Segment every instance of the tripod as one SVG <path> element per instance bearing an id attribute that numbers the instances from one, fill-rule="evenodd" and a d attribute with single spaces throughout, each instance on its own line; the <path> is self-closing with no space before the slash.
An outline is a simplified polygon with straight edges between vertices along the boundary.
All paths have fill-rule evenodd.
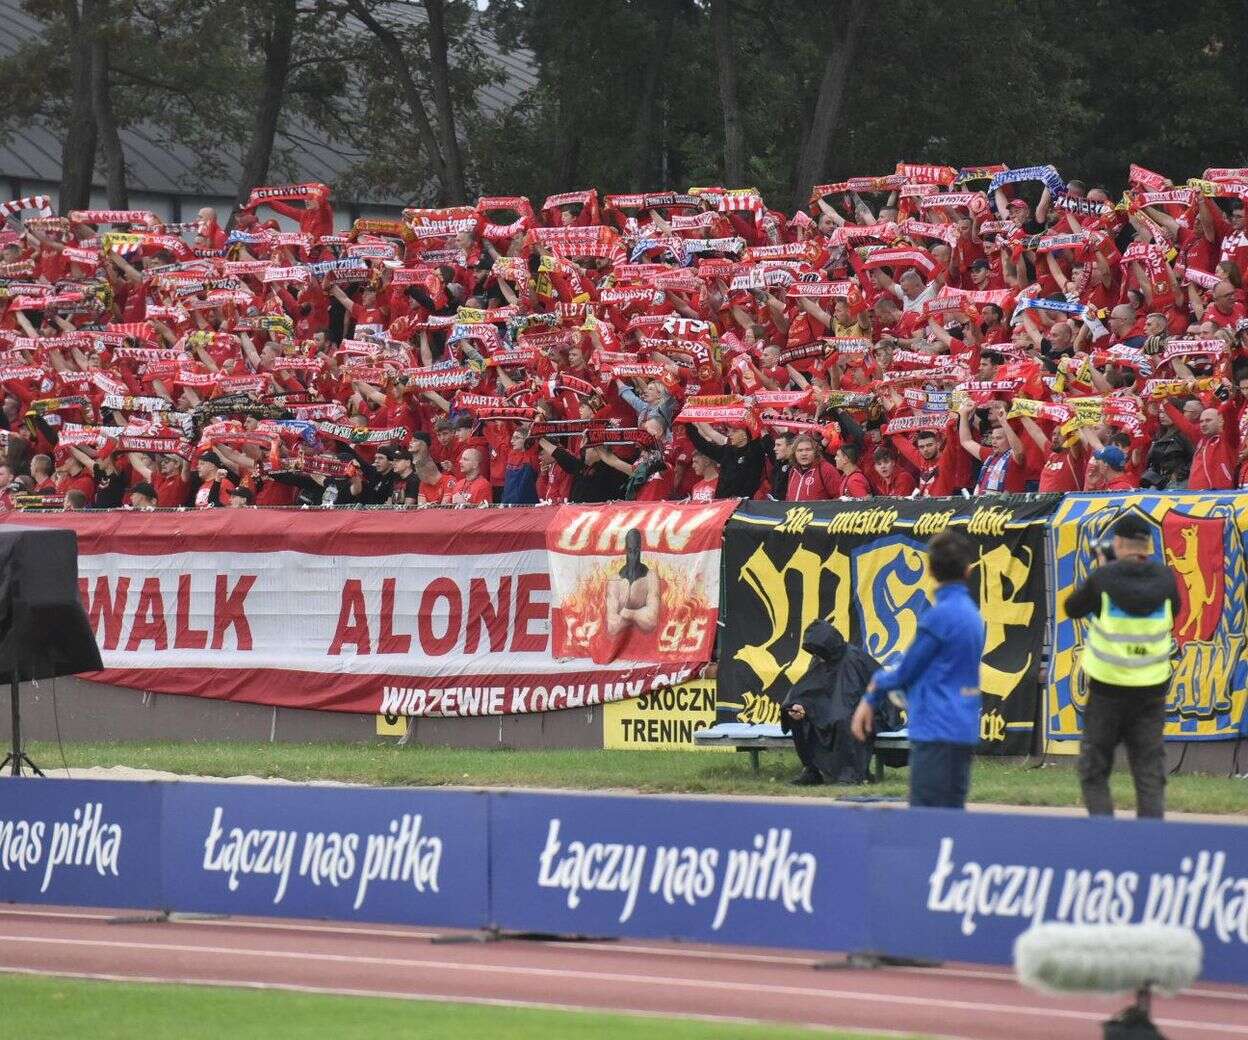
<path id="1" fill-rule="evenodd" d="M 14 668 L 10 673 L 11 737 L 11 750 L 0 763 L 0 774 L 5 768 L 9 766 L 10 776 L 22 776 L 23 765 L 34 775 L 41 777 L 45 775 L 22 749 L 20 718 L 20 687 L 17 668 Z"/>

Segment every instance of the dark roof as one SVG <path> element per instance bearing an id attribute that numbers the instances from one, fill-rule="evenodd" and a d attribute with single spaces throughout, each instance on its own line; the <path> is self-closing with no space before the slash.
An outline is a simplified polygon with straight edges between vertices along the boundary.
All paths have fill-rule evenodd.
<path id="1" fill-rule="evenodd" d="M 125 128 L 121 133 L 131 191 L 158 194 L 227 197 L 234 195 L 241 167 L 241 154 L 227 147 L 222 154 L 225 170 L 219 176 L 204 172 L 191 149 L 166 142 L 157 128 L 149 124 Z M 294 161 L 296 179 L 332 183 L 365 157 L 349 144 L 298 118 L 287 118 L 277 136 L 275 151 L 287 151 Z M 61 141 L 59 135 L 42 121 L 33 121 L 0 138 L 0 177 L 15 177 L 31 181 L 59 182 L 61 174 Z M 537 82 L 531 53 L 520 48 L 504 51 L 481 23 L 475 21 L 468 30 L 475 42 L 504 75 L 503 82 L 484 86 L 478 93 L 479 108 L 487 114 L 509 109 Z M 20 0 L 0 0 L 0 58 L 13 54 L 21 43 L 41 34 L 42 25 L 23 10 Z M 424 8 L 408 2 L 389 3 L 385 13 L 391 23 L 424 23 Z M 356 205 L 402 206 L 410 200 L 379 193 L 358 195 L 352 200 Z M 96 184 L 103 187 L 102 170 L 97 163 Z"/>

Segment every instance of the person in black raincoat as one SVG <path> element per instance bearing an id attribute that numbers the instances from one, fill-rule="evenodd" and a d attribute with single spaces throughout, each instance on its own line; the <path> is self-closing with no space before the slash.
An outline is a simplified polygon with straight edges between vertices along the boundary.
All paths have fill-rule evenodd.
<path id="1" fill-rule="evenodd" d="M 801 647 L 812 655 L 812 661 L 806 673 L 790 689 L 782 704 L 781 728 L 792 733 L 797 753 L 805 769 L 792 783 L 796 785 L 815 785 L 823 783 L 863 783 L 868 777 L 873 742 L 859 743 L 850 733 L 850 720 L 872 676 L 880 666 L 867 652 L 848 643 L 828 621 L 817 620 L 807 628 Z M 896 728 L 891 719 L 882 719 L 884 730 Z"/>

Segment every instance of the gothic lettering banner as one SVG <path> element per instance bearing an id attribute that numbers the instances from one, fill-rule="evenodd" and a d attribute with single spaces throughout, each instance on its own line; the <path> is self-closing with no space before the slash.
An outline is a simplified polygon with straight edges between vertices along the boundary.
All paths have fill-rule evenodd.
<path id="1" fill-rule="evenodd" d="M 1248 581 L 1248 494 L 1227 491 L 1222 493 L 1134 494 L 1125 496 L 1067 495 L 1054 514 L 1050 535 L 1053 563 L 1051 615 L 1053 628 L 1051 666 L 1046 689 L 1045 724 L 1050 753 L 1076 752 L 1087 693 L 1079 665 L 1086 625 L 1068 618 L 1063 608 L 1067 597 L 1088 575 L 1094 566 L 1093 549 L 1128 512 L 1142 518 L 1152 530 L 1154 556 L 1171 568 L 1178 584 L 1181 608 L 1174 620 L 1175 668 L 1167 700 L 1166 738 L 1170 740 L 1221 740 L 1248 735 L 1248 654 L 1246 650 L 1245 588 Z"/>
<path id="2" fill-rule="evenodd" d="M 719 705 L 741 721 L 778 721 L 778 704 L 811 661 L 799 645 L 802 632 L 817 618 L 827 618 L 845 637 L 887 665 L 910 645 L 933 586 L 925 568 L 924 546 L 929 537 L 949 527 L 967 532 L 980 553 L 970 583 L 988 628 L 981 677 L 984 700 L 980 750 L 991 754 L 1025 754 L 1030 750 L 1037 711 L 1040 663 L 1045 629 L 1045 529 L 1058 497 L 1030 495 L 971 500 L 889 500 L 879 502 L 748 503 L 736 512 L 725 529 L 722 628 L 719 675 Z"/>

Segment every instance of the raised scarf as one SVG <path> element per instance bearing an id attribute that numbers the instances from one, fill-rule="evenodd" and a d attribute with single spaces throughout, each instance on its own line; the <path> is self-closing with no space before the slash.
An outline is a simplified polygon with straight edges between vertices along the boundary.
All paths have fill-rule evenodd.
<path id="1" fill-rule="evenodd" d="M 317 182 L 305 182 L 303 183 L 255 187 L 251 191 L 245 208 L 250 209 L 268 201 L 296 201 L 312 199 L 325 200 L 331 192 L 327 185 Z"/>
<path id="2" fill-rule="evenodd" d="M 1132 162 L 1129 167 L 1128 180 L 1130 184 L 1148 191 L 1165 191 L 1171 186 L 1169 180 L 1162 175 Z"/>
<path id="3" fill-rule="evenodd" d="M 1049 188 L 1052 195 L 1061 195 L 1066 193 L 1066 184 L 1052 165 L 1028 167 L 1002 171 L 995 174 L 989 184 L 988 190 L 990 193 L 1005 185 L 1029 181 L 1039 181 Z"/>

